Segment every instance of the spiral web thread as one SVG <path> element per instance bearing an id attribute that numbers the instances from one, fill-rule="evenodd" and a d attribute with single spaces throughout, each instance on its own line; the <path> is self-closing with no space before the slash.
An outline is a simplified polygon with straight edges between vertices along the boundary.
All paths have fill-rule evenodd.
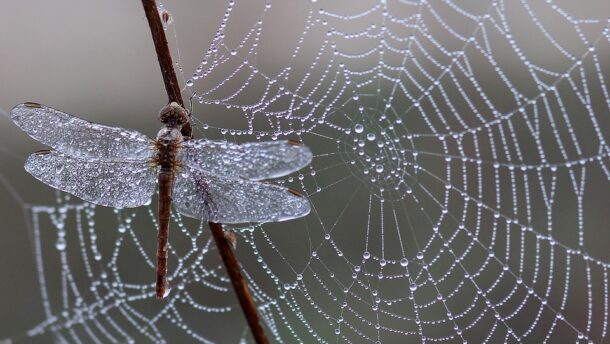
<path id="1" fill-rule="evenodd" d="M 601 223 L 608 198 L 610 113 L 610 35 L 607 18 L 610 8 L 601 1 L 576 6 L 571 2 L 497 1 L 466 5 L 450 1 L 388 1 L 350 3 L 244 4 L 229 2 L 215 38 L 192 73 L 181 65 L 187 91 L 193 95 L 197 136 L 239 141 L 298 138 L 314 150 L 313 165 L 277 182 L 302 190 L 312 202 L 313 212 L 307 218 L 283 223 L 235 227 L 238 237 L 237 251 L 271 338 L 286 343 L 505 342 L 606 342 L 609 328 L 607 226 Z M 234 334 L 215 338 L 201 320 L 240 314 L 205 226 L 174 215 L 170 260 L 174 261 L 170 282 L 174 286 L 166 304 L 154 303 L 154 286 L 148 278 L 153 267 L 154 207 L 109 213 L 112 223 L 97 220 L 105 210 L 58 195 L 57 205 L 30 207 L 42 298 L 47 320 L 31 329 L 28 336 L 49 333 L 64 342 L 174 341 L 178 338 L 204 342 L 250 341 L 244 324 L 233 320 Z M 202 113 L 220 113 L 232 126 L 222 128 Z M 108 253 L 98 248 L 100 240 L 114 240 Z M 279 40 L 287 53 L 269 48 L 269 43 Z M 101 239 L 113 232 L 97 227 L 115 227 L 114 237 Z M 140 277 L 133 274 L 143 264 L 147 267 Z M 49 277 L 54 265 L 61 275 Z M 46 245 L 44 238 L 53 238 L 54 246 Z"/>

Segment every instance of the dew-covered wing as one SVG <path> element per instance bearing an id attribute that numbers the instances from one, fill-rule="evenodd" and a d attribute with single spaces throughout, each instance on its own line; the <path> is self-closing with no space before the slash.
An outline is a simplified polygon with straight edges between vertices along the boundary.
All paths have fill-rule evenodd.
<path id="1" fill-rule="evenodd" d="M 11 111 L 11 117 L 15 124 L 37 141 L 49 146 L 58 151 L 74 156 L 95 158 L 104 160 L 125 159 L 150 159 L 153 154 L 153 148 L 152 141 L 142 134 L 136 131 L 92 123 L 37 103 L 24 103 L 14 107 Z"/>
<path id="2" fill-rule="evenodd" d="M 176 175 L 173 193 L 173 203 L 177 210 L 183 215 L 211 222 L 222 223 L 271 222 L 283 221 L 306 216 L 310 211 L 310 204 L 306 198 L 287 188 L 276 185 L 240 179 L 228 179 L 204 173 L 184 166 Z"/>
<path id="3" fill-rule="evenodd" d="M 192 140 L 181 144 L 180 158 L 183 164 L 207 173 L 233 179 L 242 178 L 253 180 L 261 180 L 285 176 L 306 166 L 312 161 L 312 153 L 306 146 L 294 141 L 279 141 L 257 142 L 238 144 L 224 141 Z"/>
<path id="4" fill-rule="evenodd" d="M 52 151 L 42 151 L 29 156 L 25 164 L 25 170 L 44 183 L 54 188 L 67 192 L 84 200 L 95 204 L 117 208 L 126 208 L 137 207 L 149 203 L 156 186 L 156 174 L 154 169 L 148 162 L 138 161 L 115 161 L 93 160 L 75 157 Z"/>

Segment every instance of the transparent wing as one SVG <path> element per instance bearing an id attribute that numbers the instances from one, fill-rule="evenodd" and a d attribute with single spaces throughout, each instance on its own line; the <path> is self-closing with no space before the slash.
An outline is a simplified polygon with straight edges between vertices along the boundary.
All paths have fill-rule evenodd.
<path id="1" fill-rule="evenodd" d="M 152 141 L 142 134 L 136 131 L 92 123 L 37 103 L 25 103 L 15 106 L 11 111 L 11 117 L 15 124 L 33 138 L 42 143 L 51 147 L 56 150 L 73 156 L 88 157 L 106 160 L 149 158 L 153 155 L 153 148 Z"/>
<path id="2" fill-rule="evenodd" d="M 244 178 L 251 180 L 259 180 L 280 177 L 298 170 L 308 165 L 312 159 L 312 153 L 307 147 L 293 141 L 279 141 L 257 142 L 241 144 L 230 143 L 225 141 L 193 140 L 182 143 L 179 158 L 184 164 L 207 173 L 234 179 Z"/>
<path id="3" fill-rule="evenodd" d="M 173 199 L 174 205 L 179 212 L 186 216 L 218 223 L 275 222 L 288 220 L 305 216 L 310 212 L 310 205 L 307 199 L 292 192 L 287 188 L 276 185 L 240 179 L 227 179 L 213 175 L 205 174 L 200 171 L 185 167 L 177 173 L 173 193 Z"/>
<path id="4" fill-rule="evenodd" d="M 100 205 L 118 208 L 126 208 L 137 207 L 149 203 L 156 186 L 156 175 L 154 169 L 149 163 L 140 161 L 119 161 L 87 160 L 52 151 L 42 151 L 29 156 L 25 164 L 25 170 L 47 185 L 74 195 L 86 201 Z"/>

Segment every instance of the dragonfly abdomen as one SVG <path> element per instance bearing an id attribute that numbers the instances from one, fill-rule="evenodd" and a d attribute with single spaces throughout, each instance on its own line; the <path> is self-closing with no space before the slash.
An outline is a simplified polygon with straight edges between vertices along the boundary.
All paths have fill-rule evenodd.
<path id="1" fill-rule="evenodd" d="M 159 227 L 157 251 L 157 273 L 156 294 L 158 298 L 163 298 L 167 292 L 167 280 L 168 236 L 174 177 L 178 166 L 177 159 L 177 155 L 179 147 L 180 139 L 176 138 L 172 129 L 161 131 L 155 144 L 157 152 L 155 159 L 155 163 L 160 167 L 158 178 L 159 196 L 158 211 L 158 222 Z"/>

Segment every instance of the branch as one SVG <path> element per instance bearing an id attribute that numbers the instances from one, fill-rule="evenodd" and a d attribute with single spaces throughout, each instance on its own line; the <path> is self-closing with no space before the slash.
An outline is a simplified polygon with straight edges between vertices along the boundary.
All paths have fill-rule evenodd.
<path id="1" fill-rule="evenodd" d="M 184 106 L 179 84 L 175 72 L 171 55 L 163 26 L 155 0 L 142 0 L 143 5 L 149 25 L 154 43 L 156 52 L 163 77 L 166 90 L 170 102 L 176 102 L 182 106 Z M 192 128 L 190 122 L 183 126 L 181 132 L 186 140 L 192 138 Z"/>
<path id="2" fill-rule="evenodd" d="M 260 322 L 256 306 L 250 293 L 247 285 L 240 270 L 239 264 L 226 238 L 221 224 L 213 223 L 208 224 L 213 235 L 219 252 L 226 268 L 234 289 L 251 330 L 256 343 L 261 344 L 267 344 L 269 341 Z M 162 73 L 167 94 L 170 102 L 174 101 L 178 103 L 183 107 L 184 105 L 167 41 L 161 20 L 155 0 L 142 0 L 143 7 L 148 21 Z M 189 122 L 182 129 L 182 135 L 187 139 L 192 138 L 192 128 Z"/>
<path id="3" fill-rule="evenodd" d="M 263 328 L 260 323 L 256 307 L 243 276 L 240 271 L 238 262 L 232 250 L 231 245 L 226 238 L 221 224 L 215 223 L 209 223 L 210 230 L 212 231 L 218 250 L 224 263 L 236 293 L 253 335 L 258 344 L 269 343 Z"/>

